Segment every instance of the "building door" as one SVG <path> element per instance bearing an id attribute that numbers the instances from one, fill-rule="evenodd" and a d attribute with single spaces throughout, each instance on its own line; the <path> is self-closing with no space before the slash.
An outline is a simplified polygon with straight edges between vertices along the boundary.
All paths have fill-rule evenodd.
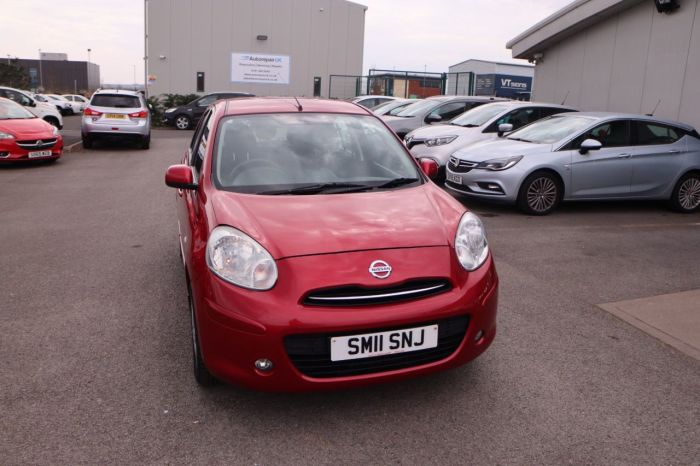
<path id="1" fill-rule="evenodd" d="M 313 90 L 313 96 L 316 97 L 320 97 L 321 95 L 321 86 L 322 82 L 321 77 L 314 77 Z"/>

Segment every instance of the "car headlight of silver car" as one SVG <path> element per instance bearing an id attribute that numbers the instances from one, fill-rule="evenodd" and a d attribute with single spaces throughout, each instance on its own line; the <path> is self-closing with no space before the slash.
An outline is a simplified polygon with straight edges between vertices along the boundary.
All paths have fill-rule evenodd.
<path id="1" fill-rule="evenodd" d="M 480 267 L 485 261 L 488 256 L 489 250 L 484 227 L 480 219 L 474 214 L 470 212 L 465 212 L 460 221 L 455 238 L 455 250 L 459 261 L 463 268 L 468 271 L 473 271 Z"/>
<path id="2" fill-rule="evenodd" d="M 503 158 L 493 159 L 481 162 L 474 168 L 480 169 L 484 169 L 494 171 L 500 171 L 508 169 L 512 167 L 518 163 L 523 157 L 521 154 L 520 156 L 516 156 L 507 158 Z"/>
<path id="3" fill-rule="evenodd" d="M 448 144 L 454 141 L 458 136 L 456 135 L 450 135 L 446 136 L 443 136 L 435 138 L 427 139 L 424 144 L 429 147 L 444 145 Z"/>
<path id="4" fill-rule="evenodd" d="M 246 234 L 234 228 L 227 226 L 218 226 L 212 232 L 207 243 L 206 256 L 206 262 L 211 271 L 224 280 L 238 286 L 255 290 L 269 290 L 275 285 L 278 275 L 275 261 L 266 249 Z"/>

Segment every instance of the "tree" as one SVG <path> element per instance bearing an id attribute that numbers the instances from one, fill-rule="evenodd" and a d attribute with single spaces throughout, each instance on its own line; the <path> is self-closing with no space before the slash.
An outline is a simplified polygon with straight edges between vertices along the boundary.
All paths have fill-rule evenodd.
<path id="1" fill-rule="evenodd" d="M 30 84 L 28 77 L 24 69 L 23 69 L 17 65 L 17 60 L 13 60 L 9 64 L 5 62 L 0 62 L 0 85 L 22 89 L 28 89 Z"/>

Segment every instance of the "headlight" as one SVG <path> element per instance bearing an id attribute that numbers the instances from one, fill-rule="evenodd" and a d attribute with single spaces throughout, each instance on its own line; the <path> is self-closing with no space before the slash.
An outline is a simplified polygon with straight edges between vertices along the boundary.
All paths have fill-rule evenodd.
<path id="1" fill-rule="evenodd" d="M 488 256 L 489 250 L 484 228 L 482 222 L 477 216 L 470 212 L 466 212 L 461 219 L 457 231 L 455 239 L 455 250 L 460 263 L 465 270 L 470 271 L 475 270 L 482 265 Z"/>
<path id="2" fill-rule="evenodd" d="M 0 139 L 14 139 L 14 136 L 11 134 L 3 132 L 0 132 Z"/>
<path id="3" fill-rule="evenodd" d="M 214 273 L 224 280 L 242 287 L 257 290 L 268 290 L 274 286 L 278 276 L 275 262 L 271 255 L 257 242 L 247 235 L 236 229 L 228 226 L 218 226 L 212 232 L 207 243 L 206 260 L 209 267 Z"/>
<path id="4" fill-rule="evenodd" d="M 500 171 L 508 169 L 512 167 L 520 161 L 523 157 L 522 155 L 508 158 L 491 159 L 480 163 L 474 168 L 489 170 L 494 171 Z"/>
<path id="5" fill-rule="evenodd" d="M 429 139 L 425 141 L 425 145 L 429 147 L 431 147 L 443 145 L 448 144 L 455 140 L 458 136 L 456 135 L 450 135 L 448 136 L 444 136 L 436 138 Z"/>
<path id="6" fill-rule="evenodd" d="M 177 108 L 168 108 L 170 109 L 166 109 L 164 113 L 171 113 L 177 110 Z"/>
<path id="7" fill-rule="evenodd" d="M 52 127 L 52 133 L 54 136 L 58 136 L 59 135 L 59 131 L 57 127 L 53 126 Z"/>

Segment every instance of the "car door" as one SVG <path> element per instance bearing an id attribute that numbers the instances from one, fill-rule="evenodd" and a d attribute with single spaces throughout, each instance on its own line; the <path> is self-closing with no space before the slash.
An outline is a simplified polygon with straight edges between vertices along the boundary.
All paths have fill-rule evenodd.
<path id="1" fill-rule="evenodd" d="M 684 130 L 668 125 L 651 121 L 632 121 L 632 134 L 635 147 L 632 153 L 632 172 L 631 195 L 641 197 L 658 197 L 666 194 L 683 170 L 688 148 Z"/>
<path id="2" fill-rule="evenodd" d="M 177 189 L 177 196 L 178 226 L 184 261 L 189 264 L 195 243 L 194 239 L 200 238 L 202 234 L 201 216 L 202 210 L 199 204 L 200 199 L 199 189 L 183 190 Z M 201 176 L 201 169 L 209 140 L 210 126 L 212 122 L 211 112 L 206 112 L 195 131 L 189 147 L 186 152 L 184 163 L 190 166 L 193 172 L 194 181 L 198 183 Z"/>
<path id="3" fill-rule="evenodd" d="M 616 197 L 629 197 L 632 175 L 631 153 L 633 149 L 630 136 L 630 120 L 613 120 L 600 124 L 576 138 L 571 144 L 571 182 L 570 197 L 585 199 Z M 583 154 L 578 149 L 585 139 L 595 139 L 602 144 L 601 149 L 587 152 Z"/>

